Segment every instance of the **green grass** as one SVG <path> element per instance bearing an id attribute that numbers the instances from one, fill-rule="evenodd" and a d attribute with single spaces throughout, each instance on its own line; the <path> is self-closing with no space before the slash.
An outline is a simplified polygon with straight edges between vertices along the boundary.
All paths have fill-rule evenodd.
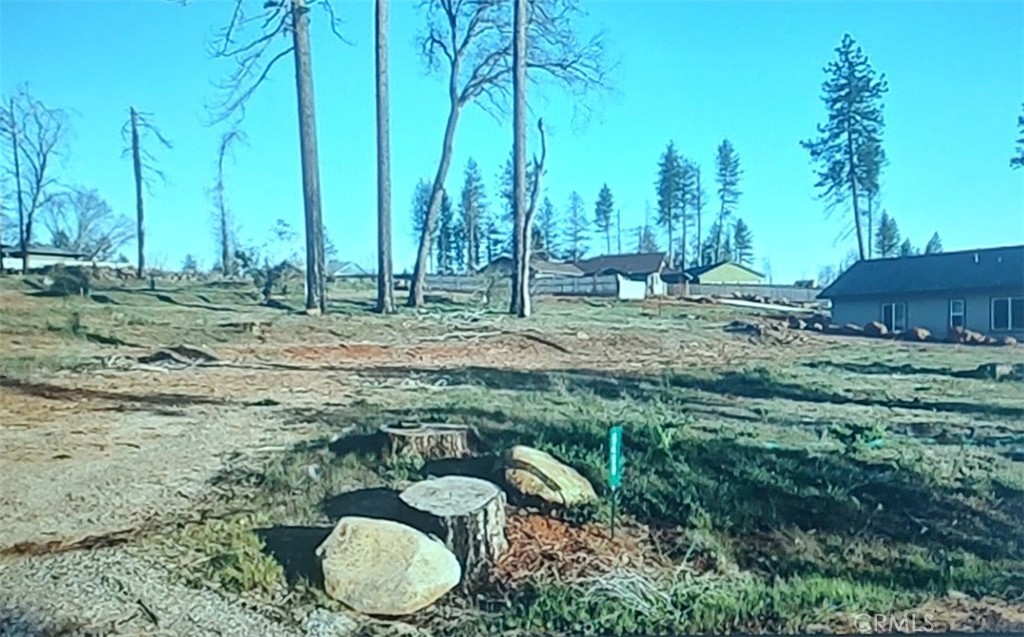
<path id="1" fill-rule="evenodd" d="M 984 362 L 1020 359 L 1014 351 L 824 339 L 817 348 L 746 348 L 730 359 L 738 341 L 720 331 L 736 311 L 713 307 L 666 306 L 661 312 L 626 303 L 543 301 L 527 325 L 467 297 L 425 312 L 403 308 L 397 318 L 372 315 L 372 290 L 336 290 L 331 315 L 316 320 L 253 305 L 246 286 L 178 284 L 157 289 L 100 289 L 113 304 L 79 298 L 40 299 L 0 314 L 0 330 L 14 339 L 41 338 L 62 348 L 20 349 L 0 359 L 0 373 L 11 375 L 86 365 L 89 353 L 111 352 L 88 341 L 92 333 L 153 347 L 172 343 L 253 344 L 256 338 L 226 324 L 259 319 L 292 343 L 336 341 L 407 343 L 461 329 L 531 329 L 580 351 L 592 346 L 579 333 L 594 337 L 635 334 L 727 352 L 709 363 L 651 359 L 644 370 L 627 372 L 588 368 L 567 357 L 561 369 L 525 370 L 494 367 L 360 368 L 365 381 L 413 380 L 445 391 L 378 390 L 345 406 L 316 410 L 281 407 L 281 419 L 320 424 L 324 436 L 218 476 L 211 506 L 226 518 L 182 526 L 170 542 L 199 561 L 185 574 L 193 584 L 273 598 L 287 587 L 295 604 L 331 605 L 314 581 L 294 574 L 258 532 L 262 529 L 330 528 L 334 498 L 357 489 L 393 487 L 426 477 L 428 468 L 415 463 L 380 464 L 372 435 L 378 425 L 396 420 L 454 422 L 476 426 L 492 453 L 517 443 L 538 446 L 577 468 L 606 499 L 606 428 L 624 425 L 625 476 L 619 499 L 624 524 L 646 523 L 667 540 L 661 547 L 672 568 L 653 573 L 621 573 L 603 583 L 535 581 L 526 586 L 503 592 L 499 610 L 487 604 L 463 623 L 441 622 L 431 627 L 454 634 L 527 630 L 668 633 L 806 629 L 848 612 L 888 613 L 952 591 L 1011 600 L 1024 595 L 1024 470 L 1003 451 L 1024 442 L 1024 398 L 1017 385 L 961 376 Z M 593 505 L 563 513 L 569 522 L 606 521 L 607 508 Z M 298 308 L 298 291 L 282 299 Z M 477 602 L 465 599 L 450 603 L 462 609 Z M 627 362 L 633 355 L 627 344 L 620 355 Z"/>

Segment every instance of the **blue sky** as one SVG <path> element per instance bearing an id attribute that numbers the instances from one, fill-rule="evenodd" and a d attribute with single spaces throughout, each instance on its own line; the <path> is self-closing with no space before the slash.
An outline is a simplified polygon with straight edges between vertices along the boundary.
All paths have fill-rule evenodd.
<path id="1" fill-rule="evenodd" d="M 573 190 L 581 192 L 590 210 L 602 184 L 608 182 L 628 228 L 642 223 L 646 202 L 653 203 L 657 159 L 670 139 L 711 176 L 717 143 L 728 137 L 739 152 L 744 173 L 738 213 L 752 229 L 758 268 L 768 259 L 775 282 L 815 277 L 820 266 L 838 263 L 855 243 L 836 240 L 847 217 L 826 219 L 815 191 L 813 169 L 799 141 L 812 136 L 825 111 L 819 98 L 824 68 L 845 31 L 851 33 L 888 80 L 885 145 L 890 163 L 883 176 L 883 207 L 896 217 L 902 232 L 920 247 L 938 230 L 947 250 L 1024 243 L 1024 171 L 1009 170 L 1024 93 L 1024 3 L 1013 1 L 760 2 L 614 1 L 583 2 L 590 15 L 578 25 L 583 33 L 606 29 L 616 91 L 593 102 L 594 116 L 574 123 L 571 102 L 553 88 L 534 95 L 533 108 L 545 118 L 550 136 L 546 194 L 563 210 Z M 97 188 L 116 210 L 132 216 L 134 196 L 130 161 L 121 158 L 120 128 L 131 105 L 150 113 L 175 148 L 158 152 L 167 179 L 148 199 L 147 243 L 150 262 L 176 267 L 189 252 L 210 266 L 215 253 L 208 196 L 221 129 L 207 127 L 204 104 L 217 97 L 212 83 L 232 70 L 229 61 L 209 59 L 206 46 L 232 10 L 228 0 L 199 0 L 186 7 L 158 0 L 0 0 L 0 88 L 6 96 L 22 81 L 45 103 L 74 111 L 69 160 L 60 169 L 63 181 Z M 373 15 L 370 1 L 336 0 L 348 45 L 333 38 L 320 14 L 314 14 L 313 52 L 325 225 L 342 258 L 371 266 L 375 252 L 375 187 Z M 280 65 L 249 105 L 243 126 L 250 140 L 228 171 L 228 196 L 245 240 L 263 242 L 279 217 L 302 231 L 302 206 L 293 74 L 290 63 Z M 412 267 L 414 253 L 409 206 L 416 181 L 435 172 L 446 111 L 444 80 L 427 74 L 413 41 L 423 21 L 416 1 L 394 0 L 391 27 L 392 133 L 395 258 L 397 271 Z M 493 200 L 498 173 L 511 147 L 511 127 L 471 106 L 460 125 L 448 188 L 457 193 L 468 157 L 480 163 Z"/>

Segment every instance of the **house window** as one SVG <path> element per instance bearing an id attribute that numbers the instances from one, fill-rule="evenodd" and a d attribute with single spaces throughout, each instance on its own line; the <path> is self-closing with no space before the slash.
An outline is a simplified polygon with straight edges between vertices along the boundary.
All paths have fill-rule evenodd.
<path id="1" fill-rule="evenodd" d="M 949 327 L 954 328 L 961 328 L 965 327 L 965 300 L 951 300 L 949 307 Z"/>
<path id="2" fill-rule="evenodd" d="M 992 318 L 991 322 L 993 331 L 1017 331 L 1024 330 L 1024 297 L 992 298 Z"/>
<path id="3" fill-rule="evenodd" d="M 882 321 L 889 331 L 896 332 L 905 330 L 907 326 L 907 318 L 906 303 L 887 303 L 882 305 Z"/>

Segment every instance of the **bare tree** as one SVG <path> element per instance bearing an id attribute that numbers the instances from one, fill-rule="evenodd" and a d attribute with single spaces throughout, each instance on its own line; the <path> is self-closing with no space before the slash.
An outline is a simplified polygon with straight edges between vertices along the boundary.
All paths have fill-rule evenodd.
<path id="1" fill-rule="evenodd" d="M 235 272 L 234 259 L 235 228 L 227 205 L 225 189 L 225 163 L 230 154 L 232 146 L 238 143 L 246 143 L 247 139 L 244 132 L 236 128 L 232 128 L 222 135 L 218 149 L 217 170 L 215 183 L 210 192 L 215 206 L 215 222 L 217 239 L 220 255 L 221 270 L 224 276 L 230 276 Z"/>
<path id="2" fill-rule="evenodd" d="M 512 75 L 512 26 L 510 4 L 513 0 L 422 0 L 421 5 L 426 10 L 427 26 L 421 41 L 423 54 L 431 70 L 446 69 L 449 107 L 438 166 L 434 179 L 427 217 L 421 235 L 409 300 L 411 306 L 423 306 L 425 278 L 446 178 L 452 157 L 456 129 L 463 107 L 475 101 L 496 117 L 504 114 L 509 100 Z M 530 0 L 532 6 L 526 27 L 530 45 L 526 50 L 525 67 L 540 71 L 532 76 L 538 81 L 552 80 L 569 88 L 579 90 L 605 86 L 604 43 L 600 34 L 583 43 L 576 37 L 572 19 L 580 14 L 577 0 Z"/>
<path id="3" fill-rule="evenodd" d="M 245 0 L 234 0 L 232 16 L 226 27 L 222 30 L 212 51 L 214 57 L 233 59 L 236 68 L 221 86 L 225 99 L 214 108 L 214 122 L 243 116 L 245 104 L 267 77 L 276 63 L 291 53 L 294 59 L 302 172 L 306 242 L 306 292 L 305 305 L 308 314 L 320 314 L 326 311 L 325 247 L 320 194 L 316 124 L 309 28 L 311 7 L 318 5 L 328 12 L 332 31 L 340 38 L 331 0 L 267 0 L 255 14 L 249 14 L 246 10 L 250 3 Z M 274 40 L 290 38 L 290 46 L 271 55 Z"/>
<path id="4" fill-rule="evenodd" d="M 53 197 L 58 195 L 57 182 L 53 175 L 54 163 L 61 157 L 69 130 L 68 117 L 64 110 L 49 108 L 29 93 L 27 86 L 22 85 L 8 101 L 6 108 L 0 109 L 0 130 L 9 141 L 12 158 L 8 170 L 13 178 L 18 210 L 19 246 L 22 253 L 22 263 L 23 273 L 29 270 L 28 250 L 32 240 L 34 221 L 37 213 L 49 204 Z"/>
<path id="5" fill-rule="evenodd" d="M 55 246 L 84 254 L 91 260 L 105 261 L 113 258 L 114 253 L 128 242 L 133 234 L 132 222 L 125 216 L 115 214 L 108 204 L 94 189 L 74 188 L 52 198 L 41 212 L 41 222 L 49 234 L 51 243 Z"/>
<path id="6" fill-rule="evenodd" d="M 377 0 L 375 16 L 376 50 L 376 93 L 377 159 L 378 220 L 378 286 L 377 311 L 383 314 L 390 314 L 395 312 L 393 285 L 391 233 L 391 192 L 388 79 L 388 0 Z"/>
<path id="7" fill-rule="evenodd" d="M 143 278 L 145 268 L 145 222 L 143 188 L 151 193 L 152 175 L 164 181 L 164 175 L 156 166 L 156 157 L 142 146 L 142 136 L 155 138 L 158 144 L 170 149 L 172 145 L 161 133 L 151 121 L 151 114 L 141 112 L 130 106 L 129 118 L 122 128 L 122 135 L 127 145 L 123 152 L 124 155 L 131 154 L 133 163 L 136 198 L 136 231 L 138 258 L 136 277 Z"/>

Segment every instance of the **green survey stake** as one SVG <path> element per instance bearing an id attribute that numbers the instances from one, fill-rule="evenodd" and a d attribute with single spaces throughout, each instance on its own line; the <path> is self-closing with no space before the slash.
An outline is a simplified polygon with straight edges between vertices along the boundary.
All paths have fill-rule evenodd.
<path id="1" fill-rule="evenodd" d="M 614 539 L 617 498 L 617 493 L 622 481 L 623 462 L 622 449 L 622 434 L 623 430 L 621 424 L 610 427 L 608 441 L 609 454 L 608 458 L 609 470 L 608 484 L 612 491 L 611 502 L 610 527 L 610 534 Z"/>

